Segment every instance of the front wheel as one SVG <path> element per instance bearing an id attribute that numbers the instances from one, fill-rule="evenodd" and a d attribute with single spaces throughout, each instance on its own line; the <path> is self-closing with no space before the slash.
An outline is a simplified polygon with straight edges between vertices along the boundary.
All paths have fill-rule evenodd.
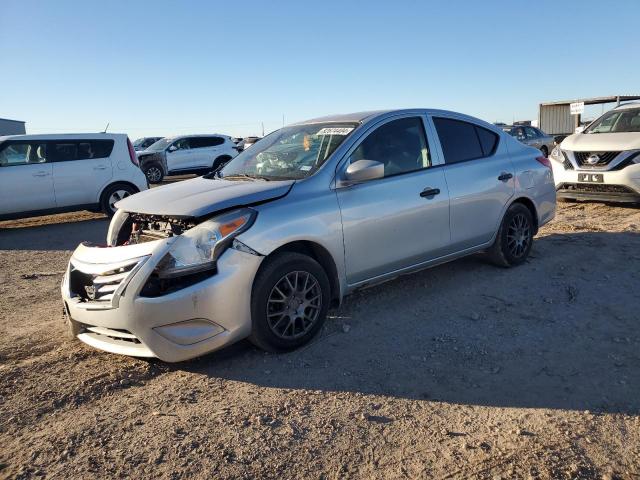
<path id="1" fill-rule="evenodd" d="M 533 217 L 531 212 L 527 207 L 520 203 L 514 203 L 508 209 L 505 214 L 494 243 L 488 251 L 489 257 L 494 264 L 504 267 L 509 267 L 522 264 L 528 256 L 531 250 L 533 242 L 534 226 Z"/>
<path id="2" fill-rule="evenodd" d="M 162 169 L 159 165 L 155 164 L 151 164 L 143 167 L 143 172 L 147 178 L 150 184 L 155 184 L 160 183 L 164 177 L 164 173 Z"/>
<path id="3" fill-rule="evenodd" d="M 123 184 L 116 184 L 110 186 L 103 192 L 100 203 L 102 211 L 108 216 L 110 217 L 114 215 L 117 209 L 115 203 L 133 194 L 137 193 L 137 189 L 129 185 Z"/>
<path id="4" fill-rule="evenodd" d="M 324 269 L 312 258 L 298 253 L 286 252 L 267 260 L 267 264 L 260 270 L 255 280 L 252 295 L 252 332 L 249 340 L 257 346 L 265 350 L 275 352 L 289 351 L 302 346 L 313 338 L 324 324 L 330 301 L 330 284 Z"/>
<path id="5" fill-rule="evenodd" d="M 549 153 L 547 148 L 546 146 L 542 146 L 540 149 L 541 152 L 545 158 L 547 158 Z"/>

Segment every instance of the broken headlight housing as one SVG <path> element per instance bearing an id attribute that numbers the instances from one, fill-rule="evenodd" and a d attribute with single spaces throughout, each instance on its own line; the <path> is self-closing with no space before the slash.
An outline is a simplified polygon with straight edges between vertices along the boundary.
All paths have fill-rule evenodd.
<path id="1" fill-rule="evenodd" d="M 561 163 L 564 162 L 564 157 L 560 148 L 561 147 L 555 147 L 552 151 L 549 157 L 556 161 Z"/>
<path id="2" fill-rule="evenodd" d="M 190 275 L 215 269 L 217 259 L 231 244 L 235 237 L 249 228 L 254 223 L 257 212 L 247 207 L 222 214 L 206 221 L 186 231 L 177 237 L 154 271 L 154 275 L 160 279 L 168 279 Z"/>

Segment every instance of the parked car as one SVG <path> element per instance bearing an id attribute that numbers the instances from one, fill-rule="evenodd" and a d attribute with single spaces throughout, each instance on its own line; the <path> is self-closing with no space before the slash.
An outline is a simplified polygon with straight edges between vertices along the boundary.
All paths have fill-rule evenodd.
<path id="1" fill-rule="evenodd" d="M 254 144 L 263 137 L 259 137 L 251 136 L 249 137 L 245 137 L 241 143 L 240 144 L 243 150 L 248 148 Z"/>
<path id="2" fill-rule="evenodd" d="M 620 106 L 607 112 L 593 122 L 582 132 L 567 137 L 560 145 L 552 151 L 551 156 L 558 197 L 562 199 L 569 199 L 640 203 L 640 104 L 632 103 Z"/>
<path id="3" fill-rule="evenodd" d="M 516 126 L 503 126 L 501 128 L 519 141 L 527 145 L 531 146 L 540 150 L 545 157 L 549 157 L 548 156 L 555 146 L 555 142 L 554 137 L 548 135 L 536 127 L 515 125 Z"/>
<path id="4" fill-rule="evenodd" d="M 143 137 L 138 139 L 133 142 L 133 146 L 135 151 L 142 151 L 149 147 L 156 142 L 162 139 L 164 137 Z"/>
<path id="5" fill-rule="evenodd" d="M 85 209 L 97 211 L 101 210 L 108 215 L 113 215 L 116 201 L 148 188 L 146 179 L 139 167 L 132 144 L 125 134 L 99 134 L 21 135 L 0 137 L 0 219 L 16 218 Z"/>
<path id="6" fill-rule="evenodd" d="M 243 152 L 217 173 L 156 188 L 119 202 L 107 236 L 108 248 L 82 243 L 73 253 L 61 287 L 71 333 L 85 343 L 110 352 L 179 361 L 201 355 L 247 337 L 258 346 L 271 351 L 291 350 L 308 342 L 322 327 L 329 307 L 339 305 L 344 296 L 357 289 L 484 250 L 495 263 L 505 267 L 518 265 L 527 260 L 536 230 L 554 217 L 556 196 L 549 160 L 495 127 L 473 117 L 447 111 L 415 109 L 332 116 L 287 126 L 265 137 L 255 146 Z"/>
<path id="7" fill-rule="evenodd" d="M 219 168 L 237 155 L 238 151 L 231 137 L 224 135 L 213 134 L 215 135 L 190 135 L 164 138 L 137 155 L 142 169 L 150 183 L 160 183 L 165 176 L 192 173 L 203 173 Z"/>

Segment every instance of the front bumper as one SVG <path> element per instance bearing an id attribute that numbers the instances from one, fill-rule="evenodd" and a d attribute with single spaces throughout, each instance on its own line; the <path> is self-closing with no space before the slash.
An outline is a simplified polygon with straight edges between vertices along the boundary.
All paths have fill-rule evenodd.
<path id="1" fill-rule="evenodd" d="M 62 284 L 62 298 L 74 332 L 78 339 L 96 348 L 115 353 L 143 357 L 155 357 L 168 362 L 183 361 L 215 350 L 248 336 L 251 331 L 251 314 L 250 309 L 252 284 L 263 257 L 239 251 L 231 248 L 224 252 L 218 260 L 216 273 L 188 287 L 158 297 L 143 297 L 141 291 L 149 277 L 170 246 L 170 239 L 136 245 L 117 247 L 99 247 L 80 245 L 73 254 Z M 94 301 L 80 294 L 77 276 L 84 277 L 91 274 L 93 284 L 98 287 L 93 293 Z"/>
<path id="2" fill-rule="evenodd" d="M 567 169 L 557 161 L 552 161 L 554 176 L 558 198 L 611 202 L 620 202 L 635 203 L 640 202 L 640 164 L 628 166 L 619 170 L 579 169 Z M 603 182 L 584 182 L 579 179 L 579 174 L 602 174 Z"/>

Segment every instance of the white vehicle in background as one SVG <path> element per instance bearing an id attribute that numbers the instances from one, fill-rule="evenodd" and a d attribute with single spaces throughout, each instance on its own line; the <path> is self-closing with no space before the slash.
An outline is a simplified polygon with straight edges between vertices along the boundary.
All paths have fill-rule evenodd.
<path id="1" fill-rule="evenodd" d="M 223 166 L 238 154 L 238 148 L 232 137 L 226 135 L 213 134 L 209 135 L 189 135 L 163 138 L 138 154 L 141 168 L 150 183 L 160 183 L 165 176 L 193 173 L 205 173 Z"/>
<path id="2" fill-rule="evenodd" d="M 142 151 L 149 147 L 164 137 L 143 137 L 136 139 L 133 143 L 134 150 L 137 152 Z"/>
<path id="3" fill-rule="evenodd" d="M 148 188 L 147 181 L 139 166 L 132 144 L 126 134 L 114 134 L 98 133 L 94 134 L 20 135 L 0 137 L 0 219 L 17 218 L 84 209 L 102 211 L 111 217 L 115 212 L 114 204 L 121 199 Z"/>
<path id="4" fill-rule="evenodd" d="M 572 135 L 563 140 L 559 147 L 553 150 L 551 156 L 558 199 L 568 199 L 640 203 L 640 103 L 630 103 L 615 108 L 607 112 L 588 126 L 583 132 Z"/>

